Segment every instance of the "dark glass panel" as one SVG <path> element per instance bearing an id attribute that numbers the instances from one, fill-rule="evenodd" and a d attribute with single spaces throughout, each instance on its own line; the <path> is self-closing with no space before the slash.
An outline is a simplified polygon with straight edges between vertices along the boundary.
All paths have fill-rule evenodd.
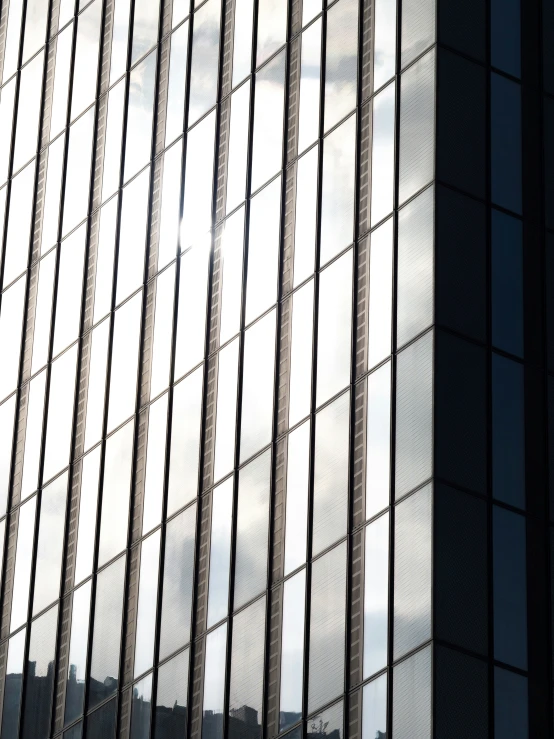
<path id="1" fill-rule="evenodd" d="M 67 677 L 65 703 L 65 724 L 70 723 L 82 714 L 85 688 L 87 654 L 90 611 L 91 587 L 91 580 L 74 592 L 73 597 L 71 623 L 71 632 L 69 650 L 69 665 Z"/>
<path id="2" fill-rule="evenodd" d="M 27 667 L 22 735 L 23 739 L 47 739 L 50 735 L 50 716 L 55 673 L 54 666 L 58 616 L 58 606 L 56 605 L 32 624 Z"/>
<path id="3" fill-rule="evenodd" d="M 117 702 L 115 699 L 110 701 L 93 713 L 88 716 L 86 720 L 86 739 L 114 739 L 115 734 L 117 711 Z"/>
<path id="4" fill-rule="evenodd" d="M 186 736 L 187 714 L 187 703 L 189 660 L 189 650 L 187 649 L 159 668 L 156 698 L 155 717 L 155 739 L 174 739 Z"/>
<path id="5" fill-rule="evenodd" d="M 307 720 L 307 739 L 322 739 L 327 736 L 330 739 L 343 739 L 344 734 L 343 700 Z"/>
<path id="6" fill-rule="evenodd" d="M 517 213 L 521 213 L 522 207 L 522 154 L 521 131 L 521 92 L 520 85 L 500 75 L 491 73 L 491 196 L 494 203 Z"/>
<path id="7" fill-rule="evenodd" d="M 150 726 L 152 703 L 152 673 L 134 685 L 132 689 L 131 728 L 130 735 L 130 739 L 149 739 L 150 735 Z"/>
<path id="8" fill-rule="evenodd" d="M 21 700 L 25 643 L 26 627 L 10 639 L 7 649 L 7 660 L 4 690 L 4 698 L 2 720 L 2 729 L 0 734 L 2 738 L 11 739 L 18 736 L 19 715 Z"/>
<path id="9" fill-rule="evenodd" d="M 494 701 L 495 739 L 506 739 L 506 737 L 516 737 L 520 739 L 526 739 L 529 735 L 528 708 L 528 680 L 525 676 L 495 667 L 494 672 Z"/>
<path id="10" fill-rule="evenodd" d="M 521 221 L 493 209 L 492 214 L 491 264 L 492 342 L 498 348 L 518 356 L 523 356 L 523 228 Z"/>

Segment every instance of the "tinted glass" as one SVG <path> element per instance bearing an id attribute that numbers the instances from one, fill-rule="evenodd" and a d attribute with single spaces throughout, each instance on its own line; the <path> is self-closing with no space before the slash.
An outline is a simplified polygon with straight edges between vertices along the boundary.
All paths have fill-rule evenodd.
<path id="1" fill-rule="evenodd" d="M 175 356 L 175 378 L 180 378 L 201 361 L 204 355 L 206 315 L 205 305 L 206 305 L 209 251 L 200 246 L 186 253 L 181 259 L 180 283 L 179 288 L 177 330 Z"/>
<path id="2" fill-rule="evenodd" d="M 52 139 L 66 126 L 69 85 L 69 78 L 71 66 L 71 61 L 73 34 L 73 22 L 59 34 L 56 39 L 56 51 L 55 72 L 51 118 L 50 123 L 50 138 Z"/>
<path id="3" fill-rule="evenodd" d="M 160 531 L 158 530 L 143 542 L 141 550 L 139 589 L 136 626 L 134 675 L 137 676 L 143 673 L 152 666 L 156 623 L 156 610 L 158 583 L 160 540 Z"/>
<path id="4" fill-rule="evenodd" d="M 14 101 L 16 88 L 16 79 L 14 79 L 0 90 L 0 142 L 0 182 L 4 183 L 8 176 L 8 170 L 11 147 L 11 135 L 13 124 Z"/>
<path id="5" fill-rule="evenodd" d="M 218 378 L 214 467 L 214 479 L 217 480 L 232 469 L 234 465 L 234 449 L 236 414 L 237 388 L 239 341 L 236 339 L 220 351 L 218 358 Z"/>
<path id="6" fill-rule="evenodd" d="M 83 708 L 84 692 L 85 688 L 89 622 L 91 591 L 91 583 L 90 581 L 74 592 L 73 598 L 71 624 L 71 631 L 68 660 L 69 664 L 66 687 L 65 708 L 65 723 L 69 723 L 81 715 Z"/>
<path id="7" fill-rule="evenodd" d="M 310 448 L 310 425 L 309 421 L 290 433 L 288 438 L 286 490 L 285 529 L 285 554 L 284 569 L 285 575 L 293 571 L 306 560 L 309 474 Z"/>
<path id="8" fill-rule="evenodd" d="M 32 208 L 33 192 L 35 176 L 36 160 L 29 164 L 13 179 L 9 204 L 6 239 L 3 269 L 3 288 L 8 285 L 27 268 Z"/>
<path id="9" fill-rule="evenodd" d="M 55 600 L 59 596 L 60 588 L 62 557 L 63 551 L 68 481 L 68 474 L 65 473 L 43 489 L 41 499 L 38 541 L 36 555 L 33 615 L 38 613 Z"/>
<path id="10" fill-rule="evenodd" d="M 314 272 L 316 235 L 318 166 L 318 157 L 319 147 L 315 146 L 305 155 L 298 160 L 297 169 L 295 226 L 294 237 L 294 287 L 302 282 Z"/>
<path id="11" fill-rule="evenodd" d="M 304 648 L 305 600 L 306 572 L 303 570 L 284 583 L 283 594 L 282 635 L 281 650 L 280 696 L 279 729 L 283 730 L 295 723 L 302 715 L 303 668 Z"/>
<path id="12" fill-rule="evenodd" d="M 344 727 L 343 704 L 342 699 L 340 702 L 323 711 L 317 715 L 310 718 L 307 722 L 307 738 L 312 739 L 322 736 L 329 736 L 335 739 L 343 739 L 344 733 Z"/>
<path id="13" fill-rule="evenodd" d="M 491 264 L 492 340 L 495 346 L 518 356 L 523 356 L 523 229 L 521 221 L 493 209 L 492 214 Z"/>
<path id="14" fill-rule="evenodd" d="M 528 710 L 528 680 L 525 676 L 495 667 L 494 672 L 494 699 L 495 739 L 500 739 L 511 735 L 526 739 L 529 735 Z"/>
<path id="15" fill-rule="evenodd" d="M 207 623 L 209 627 L 216 623 L 226 616 L 228 611 L 231 533 L 233 500 L 233 477 L 215 488 L 212 494 L 212 507 L 211 530 L 208 610 Z"/>
<path id="16" fill-rule="evenodd" d="M 521 127 L 521 90 L 518 84 L 500 75 L 491 73 L 491 196 L 494 203 L 517 213 L 522 213 L 522 172 Z"/>
<path id="17" fill-rule="evenodd" d="M 187 710 L 188 673 L 189 665 L 189 650 L 187 649 L 159 668 L 156 698 L 155 719 L 155 737 L 186 736 Z"/>
<path id="18" fill-rule="evenodd" d="M 328 130 L 341 120 L 355 107 L 356 101 L 358 21 L 358 0 L 340 0 L 327 13 L 326 61 L 325 72 L 325 111 L 324 130 Z"/>
<path id="19" fill-rule="evenodd" d="M 431 665 L 432 659 L 431 648 L 427 647 L 403 661 L 394 668 L 393 675 L 393 696 L 395 696 L 393 708 L 393 734 L 396 739 L 410 739 L 415 736 L 430 736 L 432 732 L 431 723 L 432 719 L 431 696 Z M 398 700 L 397 696 L 402 696 L 402 700 Z"/>
<path id="20" fill-rule="evenodd" d="M 25 691 L 22 739 L 46 739 L 50 734 L 50 721 L 52 697 L 54 682 L 55 649 L 56 643 L 58 616 L 58 607 L 57 605 L 32 623 L 27 664 L 27 677 Z"/>
<path id="21" fill-rule="evenodd" d="M 364 677 L 368 677 L 387 665 L 388 606 L 389 552 L 389 517 L 386 513 L 368 526 L 365 531 L 365 570 L 364 593 L 364 660 L 363 671 Z"/>

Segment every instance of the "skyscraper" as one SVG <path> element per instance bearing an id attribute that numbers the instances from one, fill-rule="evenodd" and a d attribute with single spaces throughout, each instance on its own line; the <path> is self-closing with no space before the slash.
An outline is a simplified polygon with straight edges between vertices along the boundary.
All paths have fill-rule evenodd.
<path id="1" fill-rule="evenodd" d="M 554 543 L 554 253 L 554 4 L 543 0 L 334 0 L 147 0 L 4 0 L 0 5 L 0 739 L 456 739 L 553 737 L 551 553 Z"/>

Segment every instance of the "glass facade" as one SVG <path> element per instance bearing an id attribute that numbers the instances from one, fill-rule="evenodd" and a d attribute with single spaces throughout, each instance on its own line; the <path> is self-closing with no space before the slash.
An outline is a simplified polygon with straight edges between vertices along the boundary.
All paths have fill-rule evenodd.
<path id="1" fill-rule="evenodd" d="M 546 0 L 437 0 L 2 0 L 0 18 L 0 739 L 407 739 L 552 736 L 554 566 L 554 299 L 554 31 L 554 13 Z"/>

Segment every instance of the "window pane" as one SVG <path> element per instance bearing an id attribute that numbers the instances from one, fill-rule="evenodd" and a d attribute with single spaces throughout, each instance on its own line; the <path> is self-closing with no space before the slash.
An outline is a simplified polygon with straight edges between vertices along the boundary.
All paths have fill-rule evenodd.
<path id="1" fill-rule="evenodd" d="M 0 183 L 4 183 L 8 177 L 9 160 L 11 149 L 11 140 L 13 125 L 13 118 L 16 83 L 16 77 L 11 82 L 4 86 L 0 91 Z"/>
<path id="2" fill-rule="evenodd" d="M 396 64 L 396 41 L 397 5 L 396 0 L 376 0 L 374 8 L 374 45 L 373 68 L 373 89 L 378 90 L 383 84 L 394 76 Z"/>
<path id="3" fill-rule="evenodd" d="M 98 446 L 82 460 L 81 487 L 79 502 L 79 517 L 77 539 L 77 547 L 74 578 L 76 585 L 92 573 L 95 538 L 100 468 L 101 446 Z"/>
<path id="4" fill-rule="evenodd" d="M 298 160 L 297 169 L 296 192 L 295 229 L 294 240 L 294 288 L 314 273 L 317 217 L 318 152 L 320 147 L 316 146 Z"/>
<path id="5" fill-rule="evenodd" d="M 160 523 L 162 512 L 162 500 L 164 488 L 164 482 L 166 439 L 166 435 L 168 415 L 168 393 L 166 393 L 150 406 L 148 416 L 147 444 L 146 453 L 146 469 L 144 477 L 144 489 L 142 531 L 143 536 Z"/>
<path id="6" fill-rule="evenodd" d="M 189 26 L 187 21 L 172 34 L 169 67 L 169 75 L 167 97 L 166 124 L 165 141 L 167 145 L 176 139 L 184 130 L 184 111 L 186 88 L 186 76 L 188 45 Z"/>
<path id="7" fill-rule="evenodd" d="M 332 132 L 325 140 L 323 146 L 323 176 L 321 214 L 321 231 L 320 266 L 322 266 L 351 243 L 353 239 L 354 227 L 356 115 L 354 115 Z"/>
<path id="8" fill-rule="evenodd" d="M 0 516 L 4 515 L 7 505 L 12 455 L 12 451 L 16 402 L 16 395 L 14 395 L 0 406 Z"/>
<path id="9" fill-rule="evenodd" d="M 432 486 L 428 485 L 396 506 L 394 542 L 394 658 L 397 659 L 431 638 L 432 558 Z"/>
<path id="10" fill-rule="evenodd" d="M 33 161 L 13 179 L 9 204 L 4 262 L 3 287 L 7 286 L 26 269 L 29 255 L 29 247 L 36 160 Z"/>
<path id="11" fill-rule="evenodd" d="M 395 161 L 394 157 L 395 149 L 395 85 L 393 82 L 373 99 L 372 153 L 371 166 L 371 180 L 372 184 L 371 197 L 371 222 L 372 226 L 378 223 L 393 210 Z"/>
<path id="12" fill-rule="evenodd" d="M 403 69 L 435 41 L 435 23 L 436 9 L 434 0 L 404 0 L 402 7 L 402 16 L 401 65 Z"/>
<path id="13" fill-rule="evenodd" d="M 26 280 L 23 276 L 21 279 L 2 294 L 0 306 L 0 346 L 2 346 L 2 361 L 0 365 L 0 398 L 5 398 L 17 387 L 24 311 L 25 304 Z"/>
<path id="14" fill-rule="evenodd" d="M 101 438 L 104 415 L 104 408 L 106 384 L 108 349 L 110 330 L 110 321 L 106 320 L 92 331 L 88 385 L 86 420 L 85 429 L 85 451 Z"/>
<path id="15" fill-rule="evenodd" d="M 41 498 L 38 540 L 36 558 L 34 596 L 32 613 L 34 616 L 59 597 L 60 592 L 61 570 L 63 551 L 68 480 L 67 472 L 43 489 Z"/>
<path id="16" fill-rule="evenodd" d="M 310 622 L 310 643 L 308 708 L 310 712 L 325 704 L 344 691 L 345 610 L 346 586 L 346 543 L 342 543 L 312 564 L 312 573 Z"/>
<path id="17" fill-rule="evenodd" d="M 21 497 L 22 501 L 37 489 L 43 427 L 43 416 L 45 400 L 46 369 L 30 381 L 25 440 L 21 489 Z"/>
<path id="18" fill-rule="evenodd" d="M 110 396 L 108 414 L 108 432 L 114 429 L 133 414 L 136 401 L 136 387 L 142 305 L 142 293 L 138 293 L 115 313 L 112 346 L 112 357 L 110 383 Z"/>
<path id="19" fill-rule="evenodd" d="M 212 508 L 210 550 L 209 587 L 207 627 L 212 626 L 226 616 L 228 612 L 228 602 L 232 516 L 233 498 L 233 478 L 231 477 L 212 491 Z"/>
<path id="20" fill-rule="evenodd" d="M 158 26 L 160 11 L 160 4 L 159 0 L 135 0 L 133 16 L 133 38 L 132 43 L 131 66 L 137 61 L 156 44 L 158 37 Z"/>
<path id="21" fill-rule="evenodd" d="M 322 21 L 318 20 L 303 32 L 301 39 L 301 61 L 298 124 L 298 151 L 302 152 L 317 139 L 319 130 L 321 73 L 321 43 Z M 297 186 L 297 193 L 300 192 Z"/>
<path id="22" fill-rule="evenodd" d="M 289 415 L 289 426 L 293 426 L 309 414 L 311 405 L 313 333 L 314 311 L 313 307 L 314 293 L 314 283 L 312 279 L 308 284 L 293 294 L 292 301 L 292 327 L 290 343 Z"/>
<path id="23" fill-rule="evenodd" d="M 389 554 L 389 517 L 387 513 L 365 528 L 365 570 L 364 593 L 364 643 L 363 674 L 366 679 L 387 665 L 388 606 Z"/>
<path id="24" fill-rule="evenodd" d="M 287 9 L 287 5 L 286 0 L 260 0 L 258 10 L 258 23 L 256 67 L 258 67 L 285 43 L 286 39 Z"/>
<path id="25" fill-rule="evenodd" d="M 56 303 L 55 323 L 53 349 L 53 357 L 57 355 L 78 337 L 80 326 L 83 278 L 86 237 L 86 223 L 60 244 L 60 253 Z"/>
<path id="26" fill-rule="evenodd" d="M 120 303 L 143 283 L 144 269 L 144 258 L 147 234 L 147 224 L 148 202 L 150 183 L 150 170 L 148 167 L 123 190 L 122 197 L 119 246 L 118 251 L 116 304 Z"/>
<path id="27" fill-rule="evenodd" d="M 391 365 L 387 363 L 369 375 L 367 395 L 368 401 L 367 413 L 366 482 L 366 519 L 370 518 L 389 505 L 390 485 L 390 451 L 391 403 Z"/>
<path id="28" fill-rule="evenodd" d="M 432 180 L 434 176 L 434 155 L 435 101 L 435 52 L 433 49 L 402 74 L 401 81 L 399 168 L 399 203 L 404 202 Z M 409 0 L 413 6 L 424 7 L 422 0 Z M 404 19 L 406 11 L 403 5 Z"/>
<path id="29" fill-rule="evenodd" d="M 276 310 L 271 312 L 245 332 L 244 341 L 242 399 L 240 462 L 245 461 L 271 441 L 272 436 L 274 392 Z"/>
<path id="30" fill-rule="evenodd" d="M 89 621 L 90 613 L 91 583 L 90 581 L 74 592 L 73 597 L 71 621 L 71 633 L 69 649 L 69 664 L 66 687 L 65 708 L 65 724 L 69 723 L 79 717 L 83 711 L 84 691 L 85 687 Z"/>
<path id="31" fill-rule="evenodd" d="M 225 682 L 225 669 L 227 624 L 223 625 L 206 636 L 206 648 L 204 670 L 203 719 L 202 728 L 202 738 L 207 739 L 220 739 L 223 735 L 223 713 Z"/>
<path id="32" fill-rule="evenodd" d="M 153 122 L 153 113 L 156 78 L 156 52 L 153 52 L 130 73 L 127 126 L 126 133 L 124 182 L 128 181 L 136 173 L 150 160 Z"/>
<path id="33" fill-rule="evenodd" d="M 521 15 L 520 0 L 492 0 L 491 5 L 491 65 L 515 77 L 521 77 Z"/>
<path id="34" fill-rule="evenodd" d="M 96 97 L 96 90 L 99 48 L 102 7 L 102 0 L 97 0 L 91 3 L 84 12 L 79 15 L 77 21 L 77 34 L 74 67 L 72 91 L 71 116 L 72 120 L 90 105 Z"/>
<path id="35" fill-rule="evenodd" d="M 10 628 L 10 633 L 27 621 L 32 558 L 36 505 L 36 496 L 20 507 L 19 514 L 13 585 Z"/>
<path id="36" fill-rule="evenodd" d="M 282 161 L 283 131 L 284 87 L 285 63 L 285 52 L 281 53 L 256 74 L 256 79 L 254 113 L 254 126 L 252 158 L 251 191 L 255 191 L 281 169 Z"/>
<path id="37" fill-rule="evenodd" d="M 193 33 L 188 123 L 189 127 L 194 123 L 216 103 L 217 91 L 219 42 L 221 7 L 218 0 L 210 0 L 195 13 Z"/>
<path id="38" fill-rule="evenodd" d="M 305 616 L 305 596 L 306 572 L 303 570 L 284 583 L 283 600 L 280 687 L 280 703 L 279 726 L 281 732 L 296 722 L 302 716 L 303 668 Z"/>
<path id="39" fill-rule="evenodd" d="M 363 687 L 362 707 L 362 739 L 385 739 L 387 722 L 386 716 L 387 704 L 387 675 L 385 674 Z"/>
<path id="40" fill-rule="evenodd" d="M 368 366 L 373 367 L 391 354 L 392 334 L 393 276 L 393 219 L 391 218 L 372 233 L 370 240 L 368 340 Z"/>
<path id="41" fill-rule="evenodd" d="M 189 650 L 187 649 L 159 668 L 156 696 L 155 723 L 155 737 L 186 736 L 189 657 Z"/>
<path id="42" fill-rule="evenodd" d="M 492 337 L 493 344 L 503 350 L 519 356 L 523 356 L 523 236 L 522 222 L 494 209 L 492 213 L 491 265 Z"/>
<path id="43" fill-rule="evenodd" d="M 208 233 L 212 225 L 214 141 L 216 116 L 214 110 L 194 128 L 188 135 L 185 175 L 183 214 L 180 230 L 181 246 L 183 250 L 197 244 L 199 248 L 209 249 L 208 243 L 209 239 Z M 210 0 L 210 4 L 216 0 Z"/>
<path id="44" fill-rule="evenodd" d="M 190 640 L 191 611 L 193 591 L 195 543 L 196 505 L 193 505 L 166 524 L 165 559 L 163 582 L 163 592 L 160 633 L 160 659 L 164 659 Z"/>
<path id="45" fill-rule="evenodd" d="M 41 240 L 41 254 L 46 253 L 50 247 L 54 245 L 58 238 L 58 228 L 64 155 L 65 143 L 65 136 L 60 136 L 48 149 L 48 153 L 45 194 L 44 198 Z"/>
<path id="46" fill-rule="evenodd" d="M 58 609 L 57 605 L 32 624 L 27 663 L 27 679 L 25 693 L 22 739 L 41 739 L 50 735 L 50 722 L 52 698 L 54 685 L 54 671 L 58 616 Z"/>
<path id="47" fill-rule="evenodd" d="M 246 326 L 277 301 L 279 247 L 281 194 L 281 178 L 280 176 L 252 199 L 250 213 L 248 260 L 246 295 L 245 320 Z"/>
<path id="48" fill-rule="evenodd" d="M 41 99 L 44 65 L 44 52 L 41 52 L 21 70 L 18 104 L 17 122 L 12 171 L 16 172 L 35 155 L 37 148 L 38 130 L 40 115 Z"/>
<path id="49" fill-rule="evenodd" d="M 2 83 L 9 79 L 17 69 L 22 26 L 23 4 L 23 0 L 12 0 L 9 5 L 5 40 Z"/>
<path id="50" fill-rule="evenodd" d="M 93 322 L 96 323 L 108 313 L 112 306 L 113 279 L 115 252 L 115 246 L 117 222 L 118 198 L 114 198 L 101 209 L 97 252 Z"/>
<path id="51" fill-rule="evenodd" d="M 67 159 L 62 236 L 68 234 L 71 230 L 85 219 L 88 210 L 90 179 L 90 173 L 95 111 L 91 108 L 71 126 L 69 133 L 69 141 Z"/>
<path id="52" fill-rule="evenodd" d="M 509 736 L 516 736 L 522 739 L 526 739 L 529 735 L 528 708 L 528 681 L 527 677 L 496 667 L 494 671 L 494 703 L 495 739 L 502 739 Z"/>
<path id="53" fill-rule="evenodd" d="M 52 313 L 52 304 L 57 252 L 53 249 L 40 263 L 36 306 L 35 311 L 35 322 L 33 334 L 33 345 L 31 371 L 33 375 L 47 363 L 50 345 L 50 337 Z"/>
<path id="54" fill-rule="evenodd" d="M 103 485 L 101 522 L 98 561 L 100 567 L 125 548 L 127 544 L 127 532 L 129 512 L 129 502 L 133 448 L 134 422 L 132 421 L 106 440 Z"/>
<path id="55" fill-rule="evenodd" d="M 48 0 L 28 0 L 26 7 L 25 20 L 24 42 L 22 62 L 24 63 L 28 59 L 45 43 L 48 14 Z"/>
<path id="56" fill-rule="evenodd" d="M 135 643 L 135 652 L 134 673 L 135 677 L 143 673 L 153 665 L 153 659 L 156 619 L 160 542 L 160 529 L 142 543 L 140 565 L 140 572 Z"/>
<path id="57" fill-rule="evenodd" d="M 102 198 L 103 202 L 118 189 L 120 182 L 121 151 L 122 143 L 125 96 L 125 80 L 122 80 L 109 91 L 108 96 L 107 118 L 104 151 L 104 162 L 102 176 Z"/>
<path id="58" fill-rule="evenodd" d="M 527 670 L 527 607 L 526 556 L 526 526 L 524 516 L 493 506 L 493 600 L 494 622 L 494 655 L 496 659 L 524 670 Z"/>
<path id="59" fill-rule="evenodd" d="M 54 138 L 66 127 L 69 89 L 69 79 L 71 67 L 71 61 L 73 37 L 73 22 L 56 37 L 56 54 L 54 83 L 51 118 L 50 121 L 50 140 Z"/>
<path id="60" fill-rule="evenodd" d="M 86 735 L 87 739 L 114 739 L 115 733 L 117 710 L 117 702 L 115 699 L 108 702 L 86 718 Z"/>
<path id="61" fill-rule="evenodd" d="M 522 160 L 521 127 L 521 90 L 518 84 L 492 72 L 491 77 L 491 196 L 494 203 L 520 214 L 522 210 Z"/>
<path id="62" fill-rule="evenodd" d="M 180 207 L 181 197 L 182 151 L 183 144 L 181 140 L 163 154 L 163 168 L 161 198 L 162 198 L 159 226 L 158 257 L 158 269 L 160 270 L 174 259 L 177 253 L 179 230 Z"/>
<path id="63" fill-rule="evenodd" d="M 180 378 L 203 360 L 204 354 L 206 327 L 206 311 L 209 259 L 209 250 L 201 244 L 181 257 L 181 262 L 178 305 L 177 330 L 175 356 L 175 379 Z"/>
<path id="64" fill-rule="evenodd" d="M 168 387 L 169 383 L 170 366 L 172 349 L 175 285 L 175 266 L 173 265 L 157 277 L 155 306 L 154 327 L 150 388 L 150 397 L 155 398 Z"/>
<path id="65" fill-rule="evenodd" d="M 221 305 L 219 321 L 219 340 L 221 345 L 237 334 L 240 329 L 243 275 L 244 237 L 244 230 L 245 208 L 241 208 L 224 222 L 221 238 L 222 282 L 221 293 Z"/>
<path id="66" fill-rule="evenodd" d="M 262 731 L 262 714 L 264 670 L 265 620 L 266 602 L 265 596 L 233 618 L 233 629 L 229 707 L 229 733 L 236 739 L 260 739 Z"/>
<path id="67" fill-rule="evenodd" d="M 320 274 L 318 330 L 317 373 L 317 405 L 319 406 L 349 384 L 350 378 L 351 350 L 352 292 L 352 251 L 350 250 Z"/>
<path id="68" fill-rule="evenodd" d="M 354 108 L 356 103 L 358 18 L 358 0 L 341 0 L 327 12 L 326 61 L 325 70 L 325 118 L 324 131 L 328 130 L 341 120 Z"/>
<path id="69" fill-rule="evenodd" d="M 230 212 L 245 199 L 249 132 L 250 90 L 250 82 L 248 81 L 231 95 L 229 142 L 226 188 L 226 213 Z"/>
<path id="70" fill-rule="evenodd" d="M 308 737 L 314 738 L 322 735 L 332 737 L 335 739 L 343 739 L 344 735 L 343 701 L 342 700 L 315 716 L 307 720 Z"/>
<path id="71" fill-rule="evenodd" d="M 234 87 L 250 73 L 251 69 L 251 55 L 253 20 L 253 13 L 254 5 L 253 0 L 236 0 L 235 4 L 234 27 L 233 59 L 232 74 L 232 86 Z"/>
<path id="72" fill-rule="evenodd" d="M 312 552 L 314 556 L 325 549 L 338 539 L 345 535 L 347 527 L 349 438 L 350 422 L 350 395 L 348 391 L 322 410 L 316 415 L 314 465 L 313 523 L 313 533 Z"/>
<path id="73" fill-rule="evenodd" d="M 152 673 L 134 685 L 132 689 L 131 724 L 130 739 L 148 739 L 150 732 L 151 709 L 152 693 Z"/>
<path id="74" fill-rule="evenodd" d="M 427 647 L 403 661 L 394 668 L 393 677 L 393 736 L 397 739 L 413 739 L 413 737 L 432 737 L 431 674 L 431 668 L 432 658 L 431 647 Z"/>
<path id="75" fill-rule="evenodd" d="M 522 365 L 493 353 L 492 360 L 492 474 L 493 496 L 497 499 L 520 508 L 525 508 L 525 450 L 524 403 L 524 370 Z"/>
<path id="76" fill-rule="evenodd" d="M 128 35 L 131 0 L 115 0 L 115 8 L 113 14 L 113 27 L 111 49 L 110 78 L 110 86 L 125 73 L 127 61 Z"/>
<path id="77" fill-rule="evenodd" d="M 271 452 L 268 450 L 239 471 L 238 500 L 236 516 L 236 542 L 234 599 L 233 608 L 235 611 L 265 589 L 267 580 L 267 562 L 271 465 Z"/>
<path id="78" fill-rule="evenodd" d="M 200 368 L 174 387 L 169 477 L 168 486 L 167 515 L 170 515 L 182 507 L 196 496 L 198 485 L 202 400 L 203 368 Z"/>
<path id="79" fill-rule="evenodd" d="M 218 480 L 234 467 L 235 439 L 237 392 L 239 345 L 238 337 L 219 352 L 218 361 L 218 378 L 214 466 L 214 480 Z"/>
<path id="80" fill-rule="evenodd" d="M 125 557 L 122 557 L 97 576 L 96 598 L 94 617 L 94 627 L 89 684 L 89 707 L 93 707 L 118 689 L 119 661 L 125 566 Z M 97 734 L 103 739 L 109 734 Z"/>
<path id="81" fill-rule="evenodd" d="M 47 481 L 68 465 L 70 460 L 71 440 L 73 425 L 73 415 L 75 392 L 75 386 L 78 352 L 78 345 L 76 344 L 56 360 L 52 365 L 50 380 L 45 450 L 44 455 L 43 481 Z"/>
<path id="82" fill-rule="evenodd" d="M 21 701 L 21 689 L 22 685 L 25 644 L 26 629 L 22 629 L 19 633 L 10 639 L 7 648 L 7 657 L 6 674 L 4 690 L 4 702 L 2 718 L 2 726 L 1 737 L 17 737 L 18 733 L 19 713 Z"/>
<path id="83" fill-rule="evenodd" d="M 308 495 L 310 460 L 310 422 L 308 421 L 289 434 L 287 457 L 285 535 L 285 551 L 284 574 L 290 573 L 306 561 L 308 506 Z"/>

